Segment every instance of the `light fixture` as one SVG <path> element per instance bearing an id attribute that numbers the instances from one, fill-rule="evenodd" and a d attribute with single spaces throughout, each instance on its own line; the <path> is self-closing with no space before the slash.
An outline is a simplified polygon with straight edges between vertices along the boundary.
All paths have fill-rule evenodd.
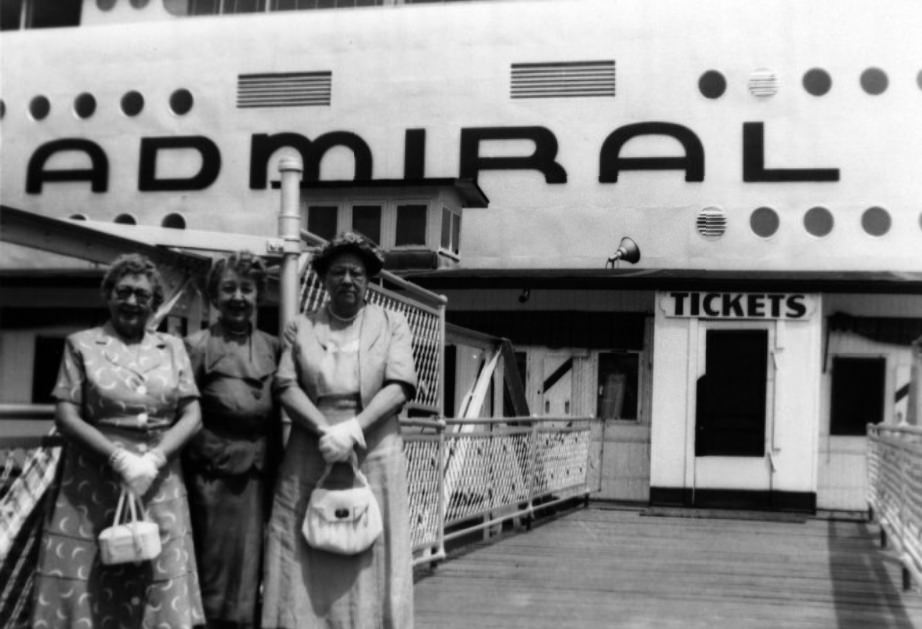
<path id="1" fill-rule="evenodd" d="M 524 303 L 528 301 L 530 297 L 530 288 L 524 288 L 518 298 L 518 303 Z"/>
<path id="2" fill-rule="evenodd" d="M 640 260 L 640 251 L 638 246 L 630 237 L 623 237 L 620 242 L 619 246 L 612 257 L 608 258 L 606 264 L 606 268 L 615 268 L 615 263 L 619 260 L 624 260 L 633 264 Z"/>

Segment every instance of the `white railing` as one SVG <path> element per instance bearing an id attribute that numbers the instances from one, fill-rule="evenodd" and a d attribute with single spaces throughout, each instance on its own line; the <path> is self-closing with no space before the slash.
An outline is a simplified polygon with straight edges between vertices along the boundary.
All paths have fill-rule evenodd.
<path id="1" fill-rule="evenodd" d="M 881 545 L 892 544 L 899 555 L 903 568 L 903 587 L 908 590 L 911 585 L 910 577 L 917 583 L 922 583 L 922 427 L 883 425 L 868 425 L 867 454 L 868 484 L 867 499 L 872 519 L 877 519 L 881 528 Z"/>
<path id="2" fill-rule="evenodd" d="M 435 562 L 445 557 L 445 542 L 514 520 L 529 524 L 539 510 L 571 499 L 589 499 L 590 418 L 507 418 L 456 420 L 408 419 L 402 420 L 408 474 L 411 540 L 414 564 Z M 30 599 L 33 572 L 41 526 L 42 499 L 53 480 L 62 441 L 60 437 L 0 437 L 3 482 L 0 486 L 0 618 L 21 618 Z M 28 416 L 34 419 L 48 419 L 52 408 L 0 405 L 0 420 Z"/>
<path id="3" fill-rule="evenodd" d="M 512 520 L 532 521 L 537 510 L 574 498 L 588 499 L 590 493 L 588 472 L 591 440 L 589 418 L 493 418 L 418 422 L 413 430 L 407 421 L 404 426 L 405 452 L 407 456 L 412 544 L 415 564 L 435 561 L 445 556 L 444 542 Z"/>

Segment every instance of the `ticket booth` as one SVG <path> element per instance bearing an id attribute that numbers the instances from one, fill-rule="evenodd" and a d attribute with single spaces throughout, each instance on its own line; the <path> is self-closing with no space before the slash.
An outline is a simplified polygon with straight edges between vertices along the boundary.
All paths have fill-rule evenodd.
<path id="1" fill-rule="evenodd" d="M 651 504 L 784 510 L 812 512 L 816 507 L 816 471 L 822 343 L 822 312 L 819 294 L 716 291 L 659 291 L 656 298 L 653 371 L 655 391 L 652 410 L 651 458 Z"/>

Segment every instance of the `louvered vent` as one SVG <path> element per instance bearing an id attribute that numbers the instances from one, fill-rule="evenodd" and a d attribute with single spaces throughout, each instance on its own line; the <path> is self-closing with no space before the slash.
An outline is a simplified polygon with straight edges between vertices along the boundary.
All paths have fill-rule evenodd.
<path id="1" fill-rule="evenodd" d="M 511 98 L 519 99 L 578 97 L 614 97 L 616 89 L 615 60 L 589 61 L 530 63 L 515 63 L 511 65 Z"/>
<path id="2" fill-rule="evenodd" d="M 696 228 L 699 234 L 705 238 L 714 239 L 720 238 L 725 232 L 727 220 L 726 216 L 721 208 L 712 207 L 708 207 L 699 211 L 696 220 Z"/>
<path id="3" fill-rule="evenodd" d="M 332 72 L 328 71 L 310 72 L 276 73 L 239 75 L 237 87 L 237 108 L 243 108 L 318 106 L 329 106 L 331 101 Z"/>
<path id="4" fill-rule="evenodd" d="M 775 95 L 778 91 L 779 87 L 779 80 L 777 76 L 773 71 L 766 69 L 759 69 L 752 72 L 749 77 L 748 88 L 751 94 L 758 97 L 766 97 Z"/>

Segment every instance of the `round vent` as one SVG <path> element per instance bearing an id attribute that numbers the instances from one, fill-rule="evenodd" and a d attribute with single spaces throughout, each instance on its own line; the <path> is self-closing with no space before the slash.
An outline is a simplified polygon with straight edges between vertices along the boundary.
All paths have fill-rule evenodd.
<path id="1" fill-rule="evenodd" d="M 751 94 L 757 97 L 769 97 L 774 95 L 778 92 L 779 86 L 779 80 L 775 72 L 767 69 L 757 69 L 750 74 L 748 84 L 748 88 Z"/>
<path id="2" fill-rule="evenodd" d="M 715 207 L 706 207 L 698 212 L 696 220 L 696 229 L 701 236 L 708 239 L 716 239 L 721 237 L 725 233 L 727 219 L 725 214 L 722 209 Z"/>

